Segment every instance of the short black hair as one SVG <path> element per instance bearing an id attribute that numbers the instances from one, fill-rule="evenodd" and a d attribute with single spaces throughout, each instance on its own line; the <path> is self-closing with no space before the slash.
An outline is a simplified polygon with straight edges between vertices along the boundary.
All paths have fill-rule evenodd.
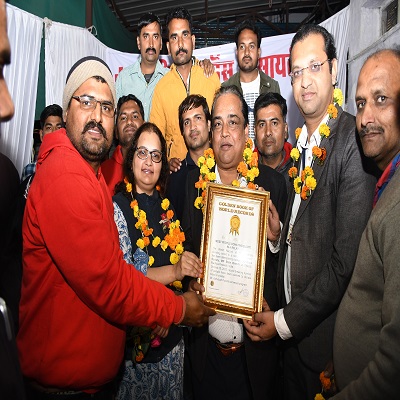
<path id="1" fill-rule="evenodd" d="M 140 136 L 145 132 L 152 132 L 156 134 L 160 140 L 162 157 L 160 176 L 157 183 L 161 197 L 164 197 L 170 173 L 169 169 L 169 165 L 167 157 L 167 147 L 165 139 L 159 128 L 154 123 L 146 122 L 138 128 L 133 137 L 133 139 L 123 163 L 123 167 L 124 177 L 127 177 L 128 182 L 132 184 L 132 194 L 136 196 L 136 180 L 132 168 L 133 158 L 134 158 Z M 125 181 L 123 180 L 115 186 L 115 193 L 122 192 L 124 196 L 131 200 L 131 193 L 127 193 Z"/>
<path id="2" fill-rule="evenodd" d="M 161 22 L 158 16 L 151 12 L 150 12 L 141 16 L 138 22 L 137 31 L 138 35 L 140 35 L 142 28 L 147 26 L 155 22 L 157 22 L 159 24 L 160 28 L 160 32 L 162 35 L 162 27 Z"/>
<path id="3" fill-rule="evenodd" d="M 318 34 L 322 36 L 324 40 L 325 46 L 325 52 L 328 58 L 330 71 L 332 74 L 332 60 L 337 58 L 336 48 L 333 36 L 323 27 L 319 25 L 310 24 L 306 24 L 299 29 L 293 38 L 290 46 L 290 50 L 289 65 L 291 69 L 292 63 L 291 56 L 293 47 L 297 42 L 302 41 L 310 35 L 314 34 Z"/>
<path id="4" fill-rule="evenodd" d="M 142 102 L 134 95 L 133 94 L 129 94 L 125 96 L 121 96 L 118 101 L 116 115 L 116 117 L 117 119 L 120 113 L 120 110 L 123 104 L 129 101 L 133 101 L 138 105 L 139 109 L 141 115 L 143 120 L 145 120 L 144 114 L 144 110 Z"/>
<path id="5" fill-rule="evenodd" d="M 46 119 L 51 116 L 53 116 L 60 117 L 63 122 L 63 111 L 61 107 L 57 104 L 53 104 L 44 108 L 40 115 L 40 123 L 41 129 L 43 129 L 45 124 Z M 65 125 L 62 121 L 63 126 Z"/>
<path id="6" fill-rule="evenodd" d="M 256 121 L 256 116 L 258 111 L 271 105 L 276 105 L 280 107 L 282 115 L 284 122 L 286 122 L 287 110 L 287 104 L 285 99 L 278 93 L 272 92 L 267 92 L 269 93 L 264 93 L 259 96 L 256 100 L 254 106 L 254 116 Z"/>
<path id="7" fill-rule="evenodd" d="M 248 116 L 248 106 L 243 96 L 239 90 L 235 85 L 231 85 L 229 86 L 221 86 L 219 90 L 216 92 L 213 103 L 211 112 L 212 116 L 214 115 L 214 111 L 216 102 L 218 98 L 225 94 L 233 94 L 237 96 L 241 102 L 241 109 L 244 119 L 244 126 L 248 125 L 249 121 Z"/>
<path id="8" fill-rule="evenodd" d="M 178 7 L 176 8 L 171 10 L 170 9 L 165 18 L 165 25 L 167 36 L 168 39 L 169 35 L 169 31 L 168 26 L 171 20 L 174 19 L 180 19 L 187 20 L 189 24 L 189 29 L 191 34 L 192 34 L 193 28 L 192 21 L 192 17 L 188 10 L 183 7 Z"/>
<path id="9" fill-rule="evenodd" d="M 179 118 L 179 124 L 181 133 L 183 134 L 183 114 L 188 111 L 195 108 L 202 107 L 207 121 L 211 121 L 211 116 L 207 102 L 206 98 L 200 95 L 194 94 L 185 98 L 180 105 L 178 110 Z"/>
<path id="10" fill-rule="evenodd" d="M 238 48 L 239 42 L 238 44 L 239 36 L 243 30 L 249 30 L 253 32 L 253 33 L 257 35 L 257 48 L 260 48 L 261 43 L 261 39 L 262 39 L 260 30 L 254 22 L 250 20 L 245 20 L 237 27 L 234 34 L 235 38 L 236 48 Z"/>

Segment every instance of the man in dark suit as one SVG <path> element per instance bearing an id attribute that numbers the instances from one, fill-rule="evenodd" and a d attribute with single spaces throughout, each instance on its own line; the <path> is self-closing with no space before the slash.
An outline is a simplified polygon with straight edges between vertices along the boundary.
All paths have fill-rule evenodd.
<path id="1" fill-rule="evenodd" d="M 246 325 L 249 334 L 253 340 L 265 340 L 278 335 L 284 340 L 284 389 L 285 399 L 313 399 L 316 393 L 321 391 L 320 373 L 332 358 L 333 330 L 338 306 L 345 291 L 353 270 L 360 238 L 371 211 L 375 177 L 367 171 L 366 163 L 355 130 L 355 119 L 340 108 L 342 95 L 333 89 L 337 80 L 337 61 L 333 37 L 322 26 L 306 25 L 299 30 L 292 40 L 290 59 L 292 83 L 294 98 L 305 121 L 304 126 L 297 131 L 298 141 L 292 152 L 295 168 L 289 171 L 294 182 L 294 190 L 289 195 L 284 225 L 281 236 L 278 277 L 278 289 L 282 308 L 275 313 L 267 310 L 254 317 L 260 324 L 256 326 Z"/>
<path id="2" fill-rule="evenodd" d="M 190 338 L 189 352 L 192 371 L 193 393 L 195 399 L 275 399 L 274 391 L 278 357 L 277 349 L 274 342 L 254 343 L 245 335 L 242 322 L 230 316 L 219 314 L 202 329 L 193 329 Z M 248 136 L 248 107 L 241 94 L 235 86 L 220 88 L 215 97 L 212 109 L 212 144 L 216 165 L 210 169 L 215 175 L 215 182 L 230 185 L 236 180 L 244 186 L 248 183 L 238 172 L 238 165 L 243 159 L 243 154 Z M 259 176 L 253 181 L 257 188 L 269 191 L 272 202 L 270 206 L 268 238 L 269 242 L 278 240 L 280 231 L 280 220 L 282 220 L 287 198 L 286 184 L 283 176 L 271 168 L 263 165 L 259 165 Z M 188 173 L 183 221 L 186 235 L 186 246 L 199 255 L 200 249 L 203 214 L 202 210 L 195 207 L 194 203 L 199 194 L 195 184 L 199 179 L 198 169 Z M 264 286 L 264 295 L 272 309 L 277 309 L 278 303 L 275 283 L 276 277 L 277 257 L 268 250 Z M 269 243 L 274 252 L 273 243 Z"/>

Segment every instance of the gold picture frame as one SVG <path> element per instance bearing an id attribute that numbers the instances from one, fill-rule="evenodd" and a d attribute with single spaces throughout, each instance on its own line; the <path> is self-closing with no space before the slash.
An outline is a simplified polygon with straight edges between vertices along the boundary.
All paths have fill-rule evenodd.
<path id="1" fill-rule="evenodd" d="M 267 241 L 268 216 L 270 193 L 268 192 L 217 184 L 209 183 L 206 190 L 200 257 L 204 265 L 204 276 L 198 280 L 205 288 L 205 304 L 218 312 L 235 316 L 239 318 L 251 319 L 254 313 L 262 311 L 263 292 Z"/>

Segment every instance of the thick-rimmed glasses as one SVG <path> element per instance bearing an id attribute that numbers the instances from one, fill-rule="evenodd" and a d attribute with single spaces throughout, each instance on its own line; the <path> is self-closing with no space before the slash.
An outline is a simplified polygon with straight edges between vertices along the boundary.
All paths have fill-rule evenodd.
<path id="1" fill-rule="evenodd" d="M 144 160 L 146 160 L 150 153 L 151 160 L 155 163 L 160 163 L 162 160 L 162 152 L 155 150 L 149 151 L 146 147 L 142 146 L 140 147 L 139 147 L 135 150 L 138 158 Z"/>
<path id="2" fill-rule="evenodd" d="M 105 117 L 113 118 L 115 114 L 114 104 L 108 101 L 97 100 L 97 99 L 91 96 L 85 95 L 82 96 L 72 96 L 73 99 L 77 100 L 80 104 L 80 108 L 85 111 L 92 111 L 96 109 L 97 103 L 100 103 L 100 107 L 102 115 L 107 116 Z"/>
<path id="3" fill-rule="evenodd" d="M 294 83 L 300 80 L 304 73 L 304 71 L 308 69 L 311 73 L 317 73 L 321 71 L 321 67 L 327 62 L 331 61 L 332 60 L 328 59 L 323 62 L 314 62 L 310 63 L 310 65 L 306 67 L 293 70 L 289 75 L 291 78 L 292 83 Z"/>

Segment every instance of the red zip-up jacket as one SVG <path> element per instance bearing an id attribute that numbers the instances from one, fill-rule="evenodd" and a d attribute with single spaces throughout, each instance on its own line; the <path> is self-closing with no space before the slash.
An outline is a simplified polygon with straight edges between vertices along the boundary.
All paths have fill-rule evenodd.
<path id="1" fill-rule="evenodd" d="M 114 222 L 112 201 L 100 168 L 97 176 L 92 168 L 82 157 L 68 139 L 65 129 L 45 136 L 40 150 L 36 174 L 30 189 L 26 205 L 23 226 L 23 277 L 20 307 L 20 328 L 17 339 L 22 371 L 25 376 L 43 386 L 84 390 L 97 389 L 113 379 L 116 375 L 122 359 L 125 339 L 125 325 L 154 326 L 158 324 L 165 327 L 181 321 L 185 308 L 184 299 L 162 285 L 147 278 L 133 267 L 123 261 L 116 227 Z"/>

